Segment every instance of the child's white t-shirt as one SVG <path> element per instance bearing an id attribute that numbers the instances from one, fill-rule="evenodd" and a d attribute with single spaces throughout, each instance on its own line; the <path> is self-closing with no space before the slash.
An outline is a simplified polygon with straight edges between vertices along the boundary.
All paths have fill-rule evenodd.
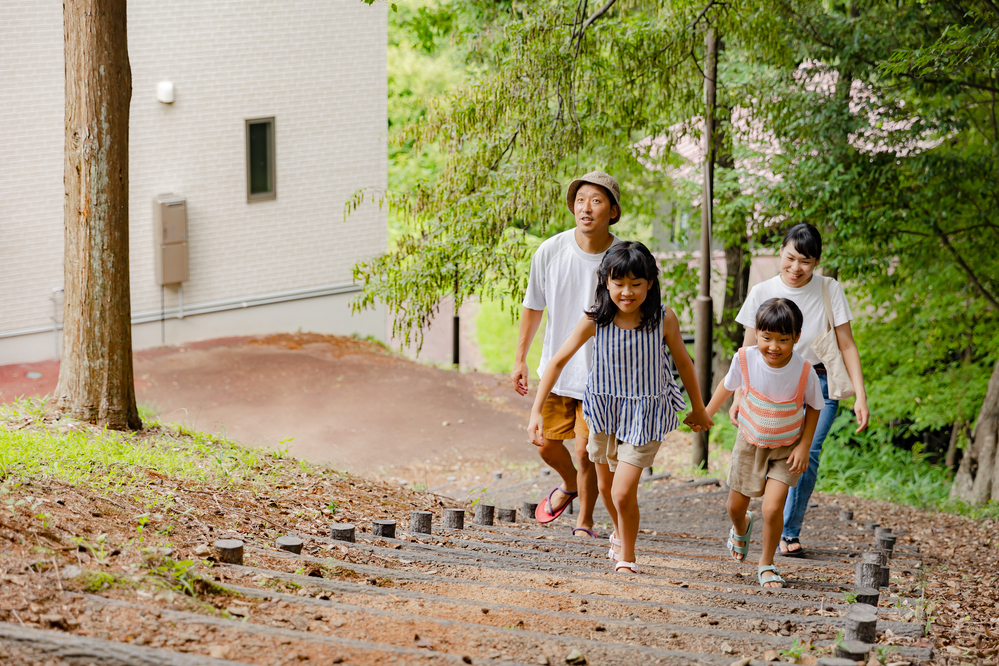
<path id="1" fill-rule="evenodd" d="M 793 349 L 814 365 L 822 363 L 811 347 L 815 341 L 827 328 L 822 292 L 822 283 L 826 278 L 814 273 L 812 279 L 805 286 L 797 288 L 788 287 L 781 279 L 780 275 L 755 285 L 750 291 L 736 318 L 737 322 L 748 328 L 756 328 L 756 319 L 759 308 L 766 301 L 772 298 L 786 298 L 794 302 L 802 312 L 803 318 L 802 335 Z M 842 286 L 838 281 L 829 279 L 829 292 L 834 322 L 833 327 L 852 321 L 853 317 Z"/>
<path id="2" fill-rule="evenodd" d="M 754 390 L 775 402 L 788 402 L 795 398 L 805 359 L 794 351 L 790 360 L 783 368 L 773 368 L 768 365 L 757 347 L 746 347 L 747 366 L 750 383 Z M 810 368 L 804 394 L 804 403 L 820 411 L 825 404 L 817 374 Z M 733 391 L 743 386 L 743 378 L 738 353 L 733 358 L 729 371 L 724 380 L 726 390 Z"/>
<path id="3" fill-rule="evenodd" d="M 574 228 L 549 238 L 541 244 L 532 258 L 529 280 L 523 303 L 524 307 L 535 310 L 548 310 L 541 360 L 537 372 L 541 377 L 548 363 L 569 336 L 581 318 L 594 304 L 597 280 L 596 272 L 606 252 L 595 254 L 587 254 L 577 245 Z M 555 395 L 583 400 L 592 352 L 591 339 L 567 363 L 552 391 Z M 612 246 L 621 240 L 612 235 Z"/>

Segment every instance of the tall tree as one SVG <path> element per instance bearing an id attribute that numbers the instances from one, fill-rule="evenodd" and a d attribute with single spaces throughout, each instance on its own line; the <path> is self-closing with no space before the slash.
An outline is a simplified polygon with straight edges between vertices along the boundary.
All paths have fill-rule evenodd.
<path id="1" fill-rule="evenodd" d="M 66 0 L 64 6 L 65 71 L 65 296 L 63 356 L 56 393 L 59 406 L 78 418 L 115 429 L 141 429 L 135 397 L 132 360 L 129 276 L 128 191 L 128 152 L 129 109 L 132 83 L 127 49 L 126 0 Z"/>

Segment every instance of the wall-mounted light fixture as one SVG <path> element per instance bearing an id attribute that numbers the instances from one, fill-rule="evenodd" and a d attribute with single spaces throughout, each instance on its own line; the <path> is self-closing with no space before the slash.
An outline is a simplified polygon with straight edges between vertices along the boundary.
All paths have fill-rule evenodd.
<path id="1" fill-rule="evenodd" d="M 175 100 L 175 91 L 173 82 L 169 81 L 160 81 L 157 86 L 157 100 L 162 103 L 167 104 L 172 104 Z"/>

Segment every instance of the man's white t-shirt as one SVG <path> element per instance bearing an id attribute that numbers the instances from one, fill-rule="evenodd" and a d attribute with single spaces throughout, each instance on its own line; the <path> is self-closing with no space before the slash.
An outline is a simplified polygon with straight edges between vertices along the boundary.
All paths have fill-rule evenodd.
<path id="1" fill-rule="evenodd" d="M 524 307 L 535 310 L 548 310 L 548 314 L 538 375 L 542 376 L 548 363 L 569 336 L 581 318 L 594 304 L 597 281 L 596 272 L 606 252 L 595 254 L 586 253 L 579 246 L 575 238 L 575 228 L 546 239 L 532 257 L 529 281 L 523 303 Z M 586 343 L 567 363 L 552 392 L 557 395 L 582 400 L 589 371 L 593 340 Z M 612 235 L 612 246 L 621 240 Z"/>
<path id="2" fill-rule="evenodd" d="M 805 360 L 798 352 L 793 352 L 790 361 L 782 368 L 773 368 L 768 365 L 757 346 L 746 348 L 747 366 L 750 383 L 755 391 L 759 392 L 774 402 L 788 402 L 795 398 Z M 810 368 L 804 394 L 804 403 L 820 411 L 825 404 L 817 374 Z M 731 392 L 743 387 L 743 378 L 738 353 L 733 358 L 729 371 L 724 380 L 724 387 Z"/>
<path id="3" fill-rule="evenodd" d="M 804 287 L 792 288 L 784 284 L 779 275 L 756 285 L 752 288 L 737 316 L 736 321 L 748 328 L 756 328 L 756 317 L 761 304 L 772 298 L 785 298 L 794 302 L 802 312 L 803 318 L 802 335 L 793 348 L 806 360 L 815 365 L 822 362 L 811 348 L 814 342 L 827 328 L 822 292 L 822 282 L 827 279 L 814 273 L 812 278 Z M 842 286 L 837 280 L 829 279 L 829 293 L 835 327 L 851 321 L 853 317 Z"/>

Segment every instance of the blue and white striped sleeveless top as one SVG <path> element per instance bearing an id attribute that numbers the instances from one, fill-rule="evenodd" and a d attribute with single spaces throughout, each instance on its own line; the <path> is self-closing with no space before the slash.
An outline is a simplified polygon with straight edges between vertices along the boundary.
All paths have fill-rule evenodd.
<path id="1" fill-rule="evenodd" d="M 623 330 L 613 324 L 597 327 L 594 342 L 592 361 L 583 403 L 584 417 L 591 432 L 615 434 L 620 442 L 640 446 L 652 441 L 662 441 L 664 435 L 678 427 L 677 412 L 686 409 L 686 404 L 670 370 L 669 355 L 661 323 L 653 331 Z"/>

